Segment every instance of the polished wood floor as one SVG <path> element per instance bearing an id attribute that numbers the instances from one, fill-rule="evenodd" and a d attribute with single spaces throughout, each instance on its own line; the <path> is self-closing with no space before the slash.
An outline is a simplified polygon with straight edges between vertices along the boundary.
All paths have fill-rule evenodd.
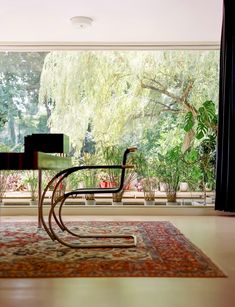
<path id="1" fill-rule="evenodd" d="M 166 220 L 170 221 L 184 233 L 188 238 L 208 255 L 228 276 L 228 278 L 88 278 L 54 279 L 0 279 L 0 306 L 3 307 L 48 307 L 89 307 L 93 306 L 100 307 L 148 307 L 152 306 L 167 307 L 182 307 L 186 306 L 195 307 L 235 307 L 235 216 L 131 216 L 83 216 L 77 219 L 88 220 Z M 5 220 L 29 220 L 36 219 L 36 217 L 12 217 L 1 217 Z M 70 219 L 75 220 L 74 216 Z"/>

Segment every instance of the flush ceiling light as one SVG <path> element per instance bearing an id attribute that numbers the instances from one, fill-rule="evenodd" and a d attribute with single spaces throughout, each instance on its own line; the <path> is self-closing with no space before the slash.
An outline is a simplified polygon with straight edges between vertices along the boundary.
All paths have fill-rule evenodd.
<path id="1" fill-rule="evenodd" d="M 88 27 L 92 25 L 93 19 L 89 17 L 81 16 L 75 16 L 70 19 L 70 20 L 73 26 L 79 28 L 83 29 Z"/>

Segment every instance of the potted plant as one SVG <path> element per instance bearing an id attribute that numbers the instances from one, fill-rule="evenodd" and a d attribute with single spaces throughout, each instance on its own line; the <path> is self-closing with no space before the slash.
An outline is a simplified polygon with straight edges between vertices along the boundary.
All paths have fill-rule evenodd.
<path id="1" fill-rule="evenodd" d="M 112 145 L 114 146 L 110 146 L 102 147 L 102 154 L 106 164 L 109 165 L 120 165 L 122 162 L 123 152 L 125 151 L 125 147 L 118 145 Z M 112 198 L 112 204 L 115 205 L 123 205 L 122 199 L 126 188 L 136 179 L 137 175 L 135 169 L 127 169 L 124 183 L 124 187 L 121 191 L 117 193 L 113 193 Z M 107 187 L 117 187 L 119 184 L 120 173 L 120 169 L 108 169 L 105 176 L 106 180 Z M 131 157 L 128 157 L 128 162 L 133 165 L 135 165 L 135 155 L 131 155 Z"/>
<path id="2" fill-rule="evenodd" d="M 190 147 L 182 156 L 182 163 L 181 167 L 180 178 L 181 182 L 186 182 L 188 186 L 188 190 L 193 191 L 198 191 L 200 186 L 200 183 L 202 179 L 202 172 L 199 163 L 199 156 L 198 151 L 196 148 Z M 190 205 L 194 203 L 192 200 L 192 194 L 190 198 L 191 199 L 183 199 L 182 204 L 185 204 Z M 182 191 L 181 188 L 180 191 Z"/>
<path id="3" fill-rule="evenodd" d="M 4 205 L 3 199 L 4 199 L 7 188 L 8 182 L 9 171 L 5 170 L 0 170 L 0 205 Z M 0 143 L 0 151 L 3 152 L 9 152 L 10 148 L 9 147 L 5 145 Z"/>
<path id="4" fill-rule="evenodd" d="M 144 195 L 144 203 L 146 206 L 150 206 L 155 205 L 155 190 L 157 185 L 156 184 L 156 178 L 147 176 L 141 180 L 141 184 L 143 189 Z"/>
<path id="5" fill-rule="evenodd" d="M 84 188 L 94 188 L 97 186 L 98 182 L 97 178 L 98 178 L 97 174 L 97 170 L 93 169 L 91 170 L 82 170 L 79 175 L 80 176 L 79 180 Z M 93 165 L 97 164 L 97 156 L 94 154 L 88 153 L 84 153 L 80 160 L 80 164 L 87 165 Z M 97 204 L 96 203 L 95 197 L 94 193 L 88 193 L 90 194 L 85 194 L 85 205 L 89 205 L 89 206 Z"/>
<path id="6" fill-rule="evenodd" d="M 211 134 L 204 138 L 203 140 L 199 146 L 198 145 L 199 161 L 199 165 L 202 172 L 202 177 L 201 184 L 203 191 L 204 205 L 206 205 L 207 201 L 207 191 L 211 191 L 214 189 L 215 185 L 215 172 L 216 150 L 216 136 L 215 134 Z"/>
<path id="7" fill-rule="evenodd" d="M 144 194 L 144 203 L 146 206 L 155 205 L 155 191 L 157 187 L 157 179 L 155 178 L 154 159 L 152 158 L 147 158 L 145 154 L 143 152 L 139 151 L 136 155 L 136 167 L 138 174 L 141 179 L 140 180 L 141 187 Z"/>
<path id="8" fill-rule="evenodd" d="M 200 143 L 196 148 L 192 148 L 185 152 L 183 160 L 184 166 L 182 172 L 182 178 L 186 179 L 191 189 L 203 191 L 203 202 L 193 202 L 198 205 L 202 204 L 205 205 L 208 200 L 207 196 L 207 192 L 213 190 L 215 186 L 215 172 L 216 150 L 216 134 L 210 134 L 202 139 Z M 212 202 L 212 199 L 209 200 Z"/>
<path id="9" fill-rule="evenodd" d="M 188 182 L 184 181 L 181 181 L 179 184 L 179 188 L 180 192 L 187 192 L 189 188 Z"/>
<path id="10" fill-rule="evenodd" d="M 181 150 L 180 146 L 176 146 L 172 148 L 171 148 L 164 154 L 158 154 L 158 160 L 156 164 L 156 172 L 160 181 L 165 183 L 166 185 L 166 192 L 167 204 L 176 204 L 176 194 L 179 187 L 180 178 L 182 170 L 182 167 L 183 163 Z"/>
<path id="11" fill-rule="evenodd" d="M 196 148 L 198 152 L 198 159 L 197 163 L 199 164 L 201 172 L 201 179 L 200 185 L 203 190 L 204 196 L 204 204 L 206 204 L 206 193 L 209 185 L 213 189 L 215 182 L 215 171 L 216 149 L 216 144 L 218 116 L 215 103 L 211 100 L 207 100 L 197 109 L 194 116 L 193 116 L 192 112 L 188 112 L 185 117 L 184 126 L 184 130 L 192 135 L 196 137 L 196 139 L 201 141 L 199 145 Z"/>
<path id="12" fill-rule="evenodd" d="M 83 182 L 85 187 L 95 187 L 97 183 L 96 174 L 95 175 L 93 170 L 93 172 L 89 171 L 84 171 L 83 178 Z M 94 193 L 88 193 L 90 194 L 85 194 L 85 204 L 91 206 L 91 205 L 95 205 L 96 203 L 95 197 Z"/>
<path id="13" fill-rule="evenodd" d="M 108 188 L 109 186 L 108 177 L 107 179 L 107 174 L 104 172 L 100 172 L 99 179 L 99 187 L 102 188 Z"/>
<path id="14" fill-rule="evenodd" d="M 36 205 L 37 201 L 37 193 L 38 181 L 38 177 L 36 171 L 26 171 L 23 181 L 23 183 L 27 185 L 28 189 L 30 192 L 31 197 L 30 200 L 30 205 Z"/>
<path id="15" fill-rule="evenodd" d="M 0 205 L 4 205 L 3 199 L 4 199 L 7 188 L 8 178 L 9 173 L 8 171 L 0 170 Z"/>

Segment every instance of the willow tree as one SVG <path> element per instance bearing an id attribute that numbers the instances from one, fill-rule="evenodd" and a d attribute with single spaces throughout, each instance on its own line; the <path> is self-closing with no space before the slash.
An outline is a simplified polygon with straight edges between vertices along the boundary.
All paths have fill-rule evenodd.
<path id="1" fill-rule="evenodd" d="M 204 106 L 210 105 L 204 102 L 213 100 L 216 104 L 218 100 L 218 83 L 219 55 L 218 51 L 179 51 L 167 51 L 160 53 L 153 52 L 148 54 L 144 59 L 142 68 L 139 72 L 139 77 L 144 96 L 148 98 L 149 102 L 148 107 L 153 110 L 157 109 L 160 113 L 164 112 L 176 115 L 178 124 L 185 120 L 185 114 L 186 118 L 191 120 L 192 124 L 197 121 L 202 109 L 210 113 L 210 107 L 207 111 Z M 183 150 L 187 150 L 192 144 L 195 139 L 195 135 L 201 135 L 202 130 L 197 133 L 194 129 L 186 129 L 187 133 L 184 135 Z"/>
<path id="2" fill-rule="evenodd" d="M 205 100 L 217 100 L 218 90 L 218 52 L 168 51 L 142 52 L 120 52 L 116 51 L 108 52 L 93 51 L 79 52 L 52 52 L 46 57 L 41 77 L 40 101 L 46 104 L 51 112 L 50 123 L 51 131 L 67 133 L 75 147 L 80 149 L 88 128 L 92 127 L 91 131 L 96 143 L 102 142 L 109 146 L 127 139 L 142 140 L 144 127 L 154 134 L 156 129 L 161 131 L 162 114 L 168 114 L 163 121 L 169 121 L 168 130 L 172 137 L 174 128 L 179 139 L 180 128 L 185 148 L 191 144 L 195 134 L 192 129 L 185 134 L 181 128 L 184 116 L 190 111 L 195 121 L 198 115 L 198 110 Z"/>
<path id="3" fill-rule="evenodd" d="M 133 83 L 138 84 L 138 79 L 134 80 L 129 63 L 130 57 L 126 56 L 119 52 L 51 52 L 46 58 L 41 76 L 40 101 L 46 104 L 49 102 L 52 109 L 50 121 L 51 131 L 63 132 L 69 135 L 74 146 L 79 150 L 90 123 L 92 126 L 92 132 L 96 142 L 101 141 L 109 145 L 117 143 L 131 128 L 131 123 L 130 118 L 138 104 L 138 108 L 142 107 L 133 90 Z M 130 79 L 132 83 L 130 92 Z"/>

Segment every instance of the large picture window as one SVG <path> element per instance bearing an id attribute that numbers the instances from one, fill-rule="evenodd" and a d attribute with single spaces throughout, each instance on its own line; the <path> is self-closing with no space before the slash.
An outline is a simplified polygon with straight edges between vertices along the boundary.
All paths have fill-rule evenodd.
<path id="1" fill-rule="evenodd" d="M 71 154 L 76 164 L 81 159 L 87 162 L 113 158 L 122 148 L 132 145 L 138 145 L 138 178 L 154 177 L 158 183 L 167 181 L 167 177 L 173 177 L 168 184 L 179 186 L 179 182 L 188 182 L 191 190 L 196 191 L 207 188 L 214 188 L 215 183 L 214 172 L 217 123 L 218 79 L 219 50 L 158 50 L 156 51 L 62 51 L 40 52 L 0 52 L 0 125 L 1 151 L 23 151 L 24 139 L 27 134 L 57 132 L 68 134 L 71 142 Z"/>

